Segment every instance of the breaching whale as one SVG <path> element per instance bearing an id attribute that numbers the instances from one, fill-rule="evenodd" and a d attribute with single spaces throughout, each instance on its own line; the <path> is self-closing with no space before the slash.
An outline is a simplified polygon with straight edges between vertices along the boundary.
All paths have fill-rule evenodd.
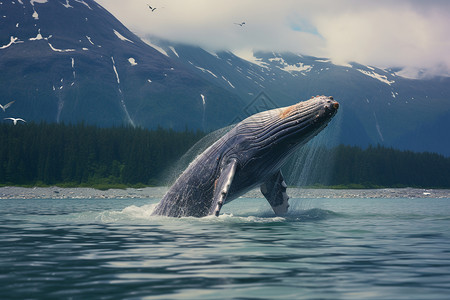
<path id="1" fill-rule="evenodd" d="M 222 206 L 252 189 L 259 186 L 262 193 L 268 201 L 276 215 L 283 215 L 287 212 L 289 205 L 286 190 L 287 186 L 280 169 L 287 160 L 289 156 L 315 136 L 323 129 L 337 112 L 339 105 L 332 97 L 316 96 L 307 101 L 300 102 L 292 106 L 265 111 L 253 115 L 240 122 L 197 157 L 178 178 L 155 208 L 153 215 L 180 217 L 188 216 L 199 217 L 210 215 L 218 216 Z"/>

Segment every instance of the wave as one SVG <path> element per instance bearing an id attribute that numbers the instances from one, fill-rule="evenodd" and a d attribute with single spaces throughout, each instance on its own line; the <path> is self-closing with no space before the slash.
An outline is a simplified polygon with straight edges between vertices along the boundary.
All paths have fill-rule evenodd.
<path id="1" fill-rule="evenodd" d="M 199 224 L 204 223 L 272 223 L 298 222 L 303 222 L 320 221 L 339 216 L 339 214 L 329 210 L 314 208 L 305 210 L 299 209 L 292 210 L 286 215 L 282 217 L 274 215 L 271 210 L 265 208 L 254 211 L 241 211 L 237 214 L 230 211 L 223 213 L 219 216 L 207 216 L 202 218 L 188 217 L 177 218 L 162 216 L 154 216 L 152 214 L 157 204 L 150 204 L 141 206 L 132 205 L 120 210 L 110 210 L 95 212 L 88 212 L 76 213 L 64 217 L 76 222 L 91 223 L 103 223 L 156 224 L 180 222 L 197 223 Z"/>

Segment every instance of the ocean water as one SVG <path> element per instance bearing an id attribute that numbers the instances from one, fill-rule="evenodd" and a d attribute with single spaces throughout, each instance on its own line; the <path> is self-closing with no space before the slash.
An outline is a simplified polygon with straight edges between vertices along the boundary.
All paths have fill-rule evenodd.
<path id="1" fill-rule="evenodd" d="M 150 215 L 158 199 L 69 199 L 60 200 L 38 199 L 20 200 L 16 199 L 0 200 L 0 299 L 450 299 L 450 199 L 425 198 L 421 199 L 336 199 L 332 198 L 316 199 L 291 199 L 291 213 L 284 218 L 274 217 L 266 201 L 261 198 L 240 198 L 225 206 L 220 217 L 192 218 L 180 218 L 154 217 Z"/>

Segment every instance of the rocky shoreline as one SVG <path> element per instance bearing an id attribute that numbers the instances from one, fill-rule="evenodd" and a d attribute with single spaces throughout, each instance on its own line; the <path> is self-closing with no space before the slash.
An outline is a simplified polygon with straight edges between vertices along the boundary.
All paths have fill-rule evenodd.
<path id="1" fill-rule="evenodd" d="M 83 188 L 37 187 L 32 188 L 14 187 L 0 187 L 0 199 L 118 199 L 147 198 L 158 199 L 162 198 L 167 190 L 167 187 L 149 187 L 137 189 L 121 189 L 99 190 L 91 188 Z M 450 198 L 450 190 L 446 189 L 427 189 L 405 188 L 369 189 L 345 189 L 341 190 L 333 189 L 310 189 L 288 188 L 288 195 L 292 198 L 310 199 L 325 198 Z M 259 198 L 263 197 L 259 190 L 255 188 L 242 197 L 250 197 Z"/>

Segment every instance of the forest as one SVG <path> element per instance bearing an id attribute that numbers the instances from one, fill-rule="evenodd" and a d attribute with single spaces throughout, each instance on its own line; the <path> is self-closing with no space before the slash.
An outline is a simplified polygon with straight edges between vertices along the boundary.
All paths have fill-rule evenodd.
<path id="1" fill-rule="evenodd" d="M 89 186 L 98 188 L 150 186 L 167 184 L 167 170 L 172 168 L 188 149 L 204 136 L 203 132 L 186 130 L 182 132 L 160 128 L 151 130 L 141 128 L 125 127 L 103 128 L 82 124 L 73 125 L 40 123 L 16 124 L 0 124 L 0 185 L 33 186 Z M 291 180 L 290 184 L 307 186 L 345 188 L 414 187 L 433 188 L 450 188 L 450 158 L 434 153 L 416 153 L 409 151 L 402 151 L 377 145 L 364 149 L 354 146 L 341 145 L 330 149 L 323 148 L 313 157 L 304 151 L 294 157 L 295 162 L 287 165 L 313 165 L 310 170 L 300 169 L 306 176 L 307 180 Z M 295 179 L 301 172 L 285 167 L 284 174 Z M 307 164 L 305 160 L 315 160 L 311 163 Z M 326 176 L 315 176 L 319 173 Z M 326 167 L 319 165 L 326 163 Z"/>

